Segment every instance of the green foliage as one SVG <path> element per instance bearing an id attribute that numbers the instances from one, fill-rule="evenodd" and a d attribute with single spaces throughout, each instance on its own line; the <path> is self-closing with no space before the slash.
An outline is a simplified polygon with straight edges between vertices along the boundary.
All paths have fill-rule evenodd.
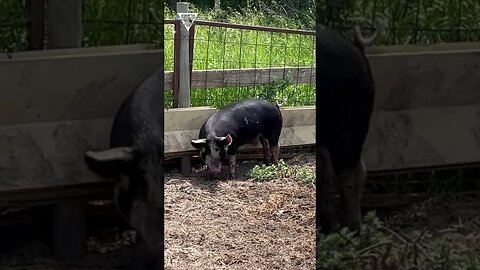
<path id="1" fill-rule="evenodd" d="M 338 7 L 334 8 L 326 6 L 328 1 L 317 1 L 318 22 L 327 23 L 335 28 L 343 29 L 346 35 L 350 35 L 353 25 L 359 23 L 367 27 L 371 26 L 372 17 L 382 15 L 387 19 L 388 23 L 385 35 L 378 40 L 377 44 L 409 44 L 413 43 L 428 44 L 443 42 L 466 41 L 478 41 L 480 34 L 478 27 L 479 20 L 477 15 L 480 11 L 480 2 L 476 0 L 428 0 L 424 1 L 388 0 L 380 0 L 332 1 L 336 2 L 344 2 Z"/>
<path id="2" fill-rule="evenodd" d="M 311 184 L 315 183 L 315 173 L 314 168 L 309 168 L 298 166 L 290 166 L 286 164 L 283 160 L 279 160 L 278 165 L 270 165 L 268 166 L 264 164 L 257 165 L 249 172 L 248 176 L 256 181 L 269 181 L 277 179 L 285 178 L 289 178 L 298 181 Z"/>
<path id="3" fill-rule="evenodd" d="M 416 234 L 414 239 L 405 235 L 397 234 L 386 227 L 376 216 L 374 212 L 369 212 L 364 218 L 360 235 L 356 236 L 355 234 L 344 229 L 337 233 L 326 235 L 319 233 L 317 240 L 317 269 L 334 270 L 365 270 L 382 269 L 401 270 L 406 269 L 429 270 L 444 270 L 479 269 L 480 265 L 479 249 L 480 243 L 474 240 L 472 244 L 456 243 L 445 238 L 427 238 L 428 234 L 424 231 Z"/>
<path id="4" fill-rule="evenodd" d="M 163 31 L 163 12 L 164 8 L 163 1 L 141 0 L 83 0 L 83 12 L 82 16 L 83 22 L 83 46 L 99 46 L 116 45 L 138 43 L 153 43 L 161 46 L 164 40 Z M 0 50 L 17 51 L 27 50 L 27 33 L 25 13 L 25 1 L 13 0 L 4 0 L 0 2 Z"/>
<path id="5" fill-rule="evenodd" d="M 314 0 L 221 0 L 221 9 L 214 11 L 214 0 L 194 0 L 189 2 L 193 5 L 192 10 L 200 13 L 202 18 L 209 20 L 249 24 L 254 25 L 261 25 L 314 30 L 315 26 Z M 176 5 L 176 1 L 170 1 L 166 6 L 166 18 L 168 18 L 167 14 L 173 14 Z"/>
<path id="6" fill-rule="evenodd" d="M 387 0 L 355 0 L 323 1 L 316 1 L 316 10 L 322 22 L 326 20 L 335 28 L 344 29 L 345 34 L 350 35 L 352 26 L 359 23 L 367 27 L 374 16 L 381 15 L 388 19 L 388 28 L 377 44 L 429 43 L 451 41 L 477 41 L 480 37 L 478 28 L 480 9 L 480 2 L 475 0 L 429 0 L 425 1 Z M 193 69 L 198 70 L 311 66 L 315 65 L 314 36 L 290 35 L 255 31 L 199 26 L 196 30 Z M 173 18 L 176 1 L 167 0 L 165 6 L 163 1 L 141 0 L 83 0 L 83 46 L 100 46 L 139 43 L 151 43 L 165 46 L 165 69 L 169 71 L 173 70 L 173 25 L 163 25 L 163 18 Z M 192 0 L 191 10 L 199 13 L 199 17 L 205 20 L 231 22 L 241 24 L 269 26 L 296 29 L 315 30 L 314 0 L 221 0 L 221 9 L 213 10 L 214 0 Z M 219 107 L 235 100 L 256 97 L 274 98 L 282 100 L 286 106 L 311 105 L 315 103 L 315 88 L 313 80 L 311 85 L 295 85 L 284 82 L 271 86 L 259 85 L 251 87 L 234 86 L 216 89 L 196 89 L 192 91 L 191 98 L 193 106 L 209 105 Z M 24 17 L 25 1 L 13 0 L 0 1 L 0 50 L 17 51 L 27 49 L 27 32 Z M 165 94 L 165 104 L 167 108 L 172 106 L 173 93 L 168 90 Z M 332 9 L 327 7 L 327 2 L 341 3 L 338 8 Z M 438 31 L 429 31 L 421 29 L 438 29 Z"/>
<path id="7" fill-rule="evenodd" d="M 195 37 L 193 70 L 216 70 L 231 69 L 311 66 L 315 66 L 314 47 L 314 36 L 308 36 L 263 32 L 259 31 L 200 26 L 195 28 Z M 191 90 L 191 106 L 206 106 L 221 107 L 235 100 L 258 97 L 263 98 L 281 100 L 285 106 L 310 105 L 315 104 L 315 91 L 314 82 L 310 85 L 295 85 L 285 81 L 274 82 L 270 85 L 260 85 L 248 87 L 236 86 L 222 88 L 196 89 Z M 247 8 L 241 11 L 229 10 L 203 10 L 193 6 L 192 10 L 199 13 L 199 17 L 206 20 L 216 20 L 253 25 L 263 25 L 298 29 L 303 29 L 302 23 L 289 17 L 280 16 L 279 14 L 266 16 L 267 11 L 260 10 L 255 7 Z M 165 70 L 173 70 L 174 58 L 173 25 L 165 25 Z M 168 108 L 173 106 L 173 92 L 167 92 L 165 96 L 165 106 Z M 166 6 L 165 10 L 166 18 L 171 18 L 175 13 Z M 314 29 L 313 16 L 308 29 Z"/>
<path id="8" fill-rule="evenodd" d="M 249 176 L 257 181 L 269 181 L 278 178 L 278 176 L 286 172 L 287 168 L 286 163 L 282 160 L 281 159 L 277 165 L 272 165 L 268 166 L 264 164 L 259 165 L 255 165 L 255 167 L 249 172 Z"/>
<path id="9" fill-rule="evenodd" d="M 27 42 L 27 32 L 26 25 L 25 21 L 21 19 L 23 15 L 24 5 L 23 1 L 15 0 L 10 0 L 8 1 L 0 1 L 0 51 L 11 51 L 26 50 L 28 45 Z"/>
<path id="10" fill-rule="evenodd" d="M 164 41 L 163 28 L 163 12 L 164 6 L 162 1 L 142 0 L 117 0 L 113 1 L 101 0 L 83 0 L 83 11 L 83 46 L 102 46 L 141 43 L 152 43 L 162 46 Z"/>

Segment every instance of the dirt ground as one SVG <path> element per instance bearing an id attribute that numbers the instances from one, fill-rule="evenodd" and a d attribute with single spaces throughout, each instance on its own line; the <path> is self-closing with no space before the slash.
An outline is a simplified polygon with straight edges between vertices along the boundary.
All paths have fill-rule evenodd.
<path id="1" fill-rule="evenodd" d="M 236 180 L 206 180 L 203 172 L 196 172 L 187 178 L 174 171 L 167 173 L 165 195 L 165 269 L 177 270 L 190 269 L 314 269 L 315 265 L 315 189 L 313 185 L 285 178 L 262 182 L 250 180 L 246 175 L 257 162 L 244 162 L 239 166 Z M 51 225 L 47 222 L 42 222 L 0 229 L 0 270 L 58 270 L 125 269 L 130 258 L 134 233 L 121 220 L 111 206 L 109 211 L 89 213 L 87 254 L 81 262 L 58 262 L 51 257 L 49 229 Z M 459 249 L 480 248 L 480 199 L 461 196 L 442 195 L 430 198 L 403 208 L 381 214 L 386 226 L 399 235 L 416 239 L 416 235 L 427 230 L 423 238 L 444 239 L 457 244 Z M 286 160 L 286 164 L 313 169 L 315 165 L 314 156 L 300 155 L 293 159 Z M 48 216 L 49 211 L 34 210 L 37 216 Z"/>
<path id="2" fill-rule="evenodd" d="M 302 183 L 287 178 L 264 182 L 256 182 L 249 179 L 246 175 L 257 162 L 239 162 L 236 181 L 223 179 L 207 181 L 204 176 L 204 172 L 194 172 L 189 178 L 174 172 L 167 172 L 165 191 L 165 269 L 179 270 L 192 269 L 314 269 L 315 261 L 315 188 L 313 184 Z M 89 225 L 88 253 L 81 262 L 60 262 L 51 258 L 49 248 L 49 224 L 17 226 L 6 230 L 0 230 L 0 270 L 37 270 L 125 269 L 130 258 L 134 232 L 130 231 L 114 213 L 102 219 L 97 213 L 97 217 L 88 217 L 96 223 Z M 286 164 L 303 166 L 314 171 L 315 160 L 313 155 L 301 155 L 293 159 L 286 160 Z"/>
<path id="3" fill-rule="evenodd" d="M 166 199 L 165 230 L 166 247 L 165 254 L 167 269 L 314 269 L 315 261 L 315 186 L 288 179 L 281 179 L 265 182 L 254 182 L 245 175 L 253 166 L 255 162 L 244 162 L 238 170 L 237 180 L 205 181 L 204 172 L 195 173 L 195 176 L 187 178 L 174 174 L 167 177 L 165 195 Z M 298 164 L 312 167 L 314 172 L 315 160 L 313 156 L 303 156 L 285 162 L 289 165 Z"/>

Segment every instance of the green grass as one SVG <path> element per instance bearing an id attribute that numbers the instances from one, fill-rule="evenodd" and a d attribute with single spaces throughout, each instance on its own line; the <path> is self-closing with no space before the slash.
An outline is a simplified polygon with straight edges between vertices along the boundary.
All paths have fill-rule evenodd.
<path id="1" fill-rule="evenodd" d="M 162 22 L 164 17 L 162 11 L 164 7 L 163 2 L 159 1 L 145 0 L 83 0 L 83 28 L 83 46 L 99 46 L 142 43 L 152 43 L 161 45 L 164 39 Z M 126 24 L 129 20 L 136 23 Z"/>
<path id="2" fill-rule="evenodd" d="M 268 166 L 264 164 L 260 165 L 255 165 L 251 170 L 248 175 L 252 179 L 256 181 L 269 181 L 277 179 L 287 178 L 306 183 L 314 184 L 316 179 L 314 166 L 313 168 L 296 165 L 291 166 L 286 164 L 283 160 L 279 160 L 278 165 L 270 165 Z"/>
<path id="3" fill-rule="evenodd" d="M 204 26 L 197 26 L 195 32 L 193 70 L 218 70 L 246 68 L 295 67 L 315 66 L 314 47 L 314 36 L 309 36 L 223 28 Z M 295 85 L 287 81 L 281 81 L 268 85 L 258 85 L 250 87 L 231 87 L 208 89 L 193 89 L 191 93 L 191 100 L 192 106 L 206 106 L 221 107 L 234 100 L 261 97 L 272 101 L 281 100 L 284 106 L 311 105 L 315 103 L 315 95 L 314 80 L 311 85 Z M 227 18 L 229 22 L 242 23 L 250 25 L 262 25 L 282 27 L 299 28 L 293 19 L 274 16 L 268 25 L 264 15 L 259 10 L 251 10 L 242 14 L 234 12 Z M 167 25 L 165 29 L 165 71 L 173 71 L 173 56 L 174 52 L 173 33 L 173 25 Z M 204 12 L 193 7 L 193 11 L 199 12 L 199 17 L 206 20 L 214 20 L 220 16 L 218 12 Z M 167 91 L 165 99 L 167 108 L 172 106 L 172 93 Z M 173 17 L 174 12 L 166 8 L 166 18 Z"/>

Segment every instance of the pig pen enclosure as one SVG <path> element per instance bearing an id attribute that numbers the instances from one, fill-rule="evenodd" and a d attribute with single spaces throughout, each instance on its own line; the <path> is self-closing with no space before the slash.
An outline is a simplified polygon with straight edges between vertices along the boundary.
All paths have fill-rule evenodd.
<path id="1" fill-rule="evenodd" d="M 176 56 L 170 60 L 166 56 L 166 70 L 165 79 L 166 103 L 169 108 L 165 113 L 165 153 L 167 161 L 181 166 L 167 171 L 165 190 L 165 249 L 166 269 L 185 269 L 192 267 L 199 269 L 270 269 L 274 268 L 297 269 L 314 269 L 315 233 L 315 159 L 311 148 L 315 142 L 315 100 L 314 31 L 309 31 L 244 25 L 196 20 L 183 40 L 180 21 L 168 20 L 165 30 L 166 38 L 173 37 L 173 41 L 165 44 L 166 55 Z M 226 180 L 226 170 L 219 181 L 207 181 L 197 159 L 198 151 L 191 146 L 190 141 L 197 138 L 200 127 L 218 108 L 237 100 L 247 98 L 261 98 L 284 104 L 281 109 L 284 123 L 280 141 L 284 162 L 272 167 L 259 166 L 260 145 L 242 147 L 243 152 L 239 157 L 236 180 Z M 189 54 L 181 55 L 183 41 L 189 44 Z M 181 85 L 187 71 L 190 75 L 190 80 Z M 298 147 L 304 147 L 304 153 L 298 153 Z M 181 62 L 189 65 L 182 69 Z M 182 57 L 188 57 L 188 61 L 182 61 Z M 191 104 L 192 108 L 180 108 Z"/>
<path id="2" fill-rule="evenodd" d="M 0 62 L 0 208 L 0 269 L 122 269 L 129 260 L 133 233 L 119 218 L 111 202 L 111 182 L 90 172 L 82 162 L 85 150 L 106 148 L 114 114 L 125 97 L 165 61 L 165 152 L 168 169 L 165 180 L 165 256 L 167 269 L 313 269 L 315 262 L 315 160 L 311 147 L 315 142 L 315 64 L 314 31 L 309 31 L 215 22 L 197 19 L 188 32 L 182 32 L 182 23 L 177 20 L 163 20 L 149 15 L 137 19 L 95 21 L 102 15 L 95 12 L 93 1 L 84 1 L 84 48 L 54 49 L 4 54 Z M 371 262 L 376 258 L 386 265 L 404 255 L 404 261 L 425 260 L 441 261 L 448 257 L 453 265 L 467 266 L 457 258 L 464 253 L 478 251 L 478 182 L 480 102 L 478 66 L 480 43 L 381 46 L 367 49 L 377 87 L 376 104 L 364 155 L 369 174 L 364 201 L 365 210 L 376 209 L 386 224 L 380 226 L 371 219 L 366 221 L 366 228 L 374 231 L 371 238 L 402 243 L 400 247 L 412 252 L 405 255 L 384 243 L 368 245 L 372 240 L 342 246 L 342 241 L 322 238 L 319 247 L 339 253 L 321 253 L 322 269 L 333 269 L 332 265 L 343 263 L 343 269 L 354 269 L 363 263 L 364 269 L 375 269 Z M 246 147 L 239 157 L 238 177 L 234 180 L 206 181 L 195 151 L 190 145 L 190 139 L 195 138 L 202 123 L 219 107 L 237 99 L 259 97 L 284 103 L 282 113 L 285 119 L 281 142 L 283 163 L 276 167 L 258 166 L 259 146 Z M 461 33 L 455 41 L 472 40 L 461 27 L 445 30 L 437 35 L 421 34 L 417 23 L 413 36 L 424 38 L 408 39 L 408 43 L 427 43 L 444 39 L 448 32 Z M 398 19 L 390 24 L 382 44 L 397 44 L 412 33 Z M 439 243 L 430 243 L 431 239 L 442 239 L 457 244 L 454 256 L 431 252 Z M 119 45 L 127 43 L 154 43 L 164 39 L 164 51 L 153 45 Z M 35 35 L 30 35 L 29 49 L 43 49 L 44 45 L 35 48 Z M 120 15 L 126 2 L 111 9 Z M 51 253 L 68 261 L 51 260 Z M 55 40 L 55 31 L 50 31 L 48 39 Z M 161 27 L 165 22 L 165 36 L 159 34 Z M 40 29 L 36 23 L 28 27 Z M 374 5 L 373 10 L 386 6 Z M 108 36 L 111 42 L 101 42 Z M 392 215 L 390 209 L 399 210 Z"/>

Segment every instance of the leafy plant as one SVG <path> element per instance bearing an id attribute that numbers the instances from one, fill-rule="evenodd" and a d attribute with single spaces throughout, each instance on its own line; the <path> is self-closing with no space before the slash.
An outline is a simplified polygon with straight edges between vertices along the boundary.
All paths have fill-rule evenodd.
<path id="1" fill-rule="evenodd" d="M 426 231 L 418 232 L 409 236 L 392 231 L 376 217 L 375 212 L 369 212 L 363 219 L 362 229 L 358 236 L 344 228 L 337 233 L 326 235 L 318 232 L 317 243 L 317 269 L 346 270 L 356 269 L 369 270 L 379 269 L 398 270 L 404 269 L 433 270 L 447 270 L 476 269 L 480 266 L 477 242 L 474 247 L 449 241 L 445 237 L 435 238 L 429 238 Z"/>
<path id="2" fill-rule="evenodd" d="M 289 178 L 298 181 L 311 184 L 315 183 L 315 173 L 314 169 L 298 166 L 290 166 L 285 163 L 284 160 L 279 160 L 278 165 L 270 165 L 268 166 L 264 164 L 259 165 L 255 165 L 249 173 L 248 176 L 257 181 L 269 181 L 277 179 L 285 178 Z"/>

